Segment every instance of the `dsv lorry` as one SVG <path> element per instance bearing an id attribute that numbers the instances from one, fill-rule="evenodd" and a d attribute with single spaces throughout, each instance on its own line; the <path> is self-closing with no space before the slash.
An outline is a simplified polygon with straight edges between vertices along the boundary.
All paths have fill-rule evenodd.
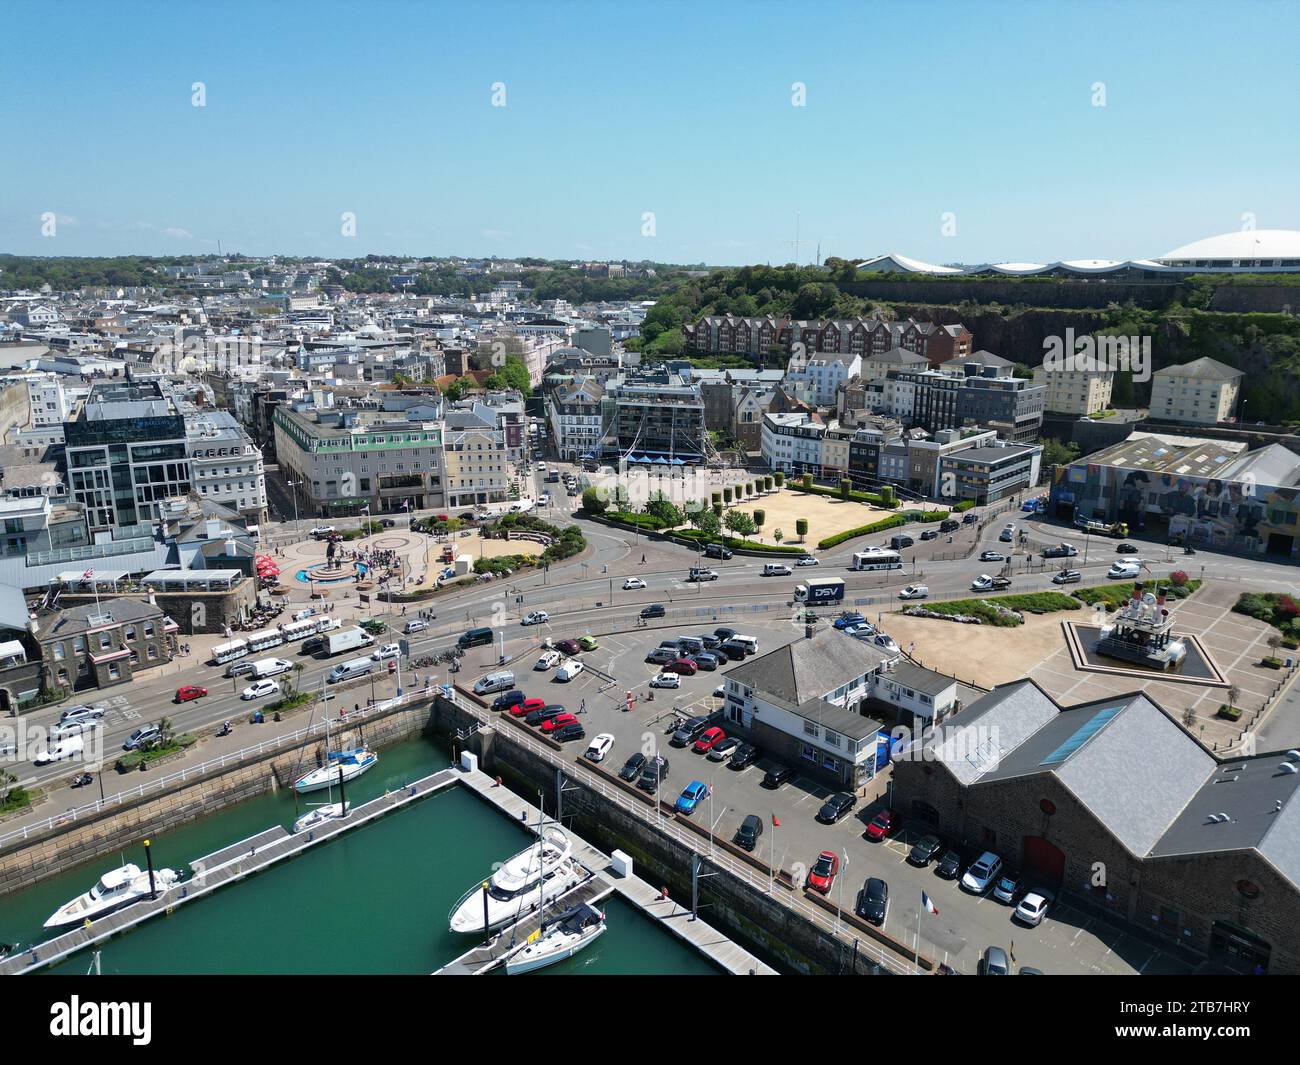
<path id="1" fill-rule="evenodd" d="M 818 604 L 838 603 L 843 601 L 845 590 L 845 581 L 841 578 L 813 578 L 797 585 L 794 594 L 796 600 L 800 602 Z"/>

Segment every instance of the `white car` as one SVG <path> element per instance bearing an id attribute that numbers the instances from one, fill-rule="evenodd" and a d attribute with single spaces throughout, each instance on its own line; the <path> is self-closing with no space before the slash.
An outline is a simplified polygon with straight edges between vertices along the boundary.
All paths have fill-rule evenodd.
<path id="1" fill-rule="evenodd" d="M 916 599 L 921 599 L 928 596 L 928 587 L 924 585 L 908 585 L 898 593 L 898 598 L 905 600 Z"/>
<path id="2" fill-rule="evenodd" d="M 976 591 L 987 591 L 992 589 L 993 585 L 992 577 L 986 574 L 982 574 L 973 580 L 970 586 L 971 590 Z"/>
<path id="3" fill-rule="evenodd" d="M 1142 568 L 1137 564 L 1133 562 L 1124 560 L 1113 563 L 1107 572 L 1107 577 L 1112 579 L 1125 578 L 1135 578 L 1139 576 Z"/>
<path id="4" fill-rule="evenodd" d="M 873 645 L 880 647 L 891 654 L 896 654 L 900 653 L 900 648 L 896 641 L 891 637 L 884 633 L 877 633 L 872 641 Z"/>
<path id="5" fill-rule="evenodd" d="M 1023 897 L 1017 906 L 1013 914 L 1016 919 L 1032 927 L 1040 924 L 1054 898 L 1050 892 L 1030 892 Z"/>
<path id="6" fill-rule="evenodd" d="M 389 643 L 379 647 L 371 656 L 374 661 L 381 661 L 399 657 L 401 652 L 400 644 L 396 643 Z"/>
<path id="7" fill-rule="evenodd" d="M 521 617 L 521 625 L 528 626 L 547 623 L 549 622 L 549 614 L 544 611 L 533 611 Z"/>
<path id="8" fill-rule="evenodd" d="M 246 701 L 259 698 L 280 692 L 280 686 L 275 680 L 263 679 L 255 682 L 243 690 L 240 698 Z"/>
<path id="9" fill-rule="evenodd" d="M 819 565 L 819 559 L 812 556 L 803 556 L 795 560 L 795 566 L 814 566 Z"/>
<path id="10" fill-rule="evenodd" d="M 1000 552 L 990 550 L 986 550 L 981 552 L 979 559 L 982 562 L 1003 562 L 1007 561 L 1007 556 Z"/>
<path id="11" fill-rule="evenodd" d="M 562 664 L 557 670 L 555 674 L 555 680 L 565 682 L 569 681 L 581 673 L 585 668 L 583 663 L 576 659 L 569 659 Z"/>
<path id="12" fill-rule="evenodd" d="M 602 761 L 615 743 L 614 735 L 607 733 L 600 733 L 593 739 L 584 753 L 584 757 L 594 762 Z"/>
<path id="13" fill-rule="evenodd" d="M 718 685 L 712 692 L 712 697 L 719 699 L 724 699 L 726 695 L 726 689 L 725 685 Z"/>
<path id="14" fill-rule="evenodd" d="M 317 538 L 333 534 L 337 531 L 334 526 L 319 526 L 310 529 L 310 536 Z"/>
<path id="15" fill-rule="evenodd" d="M 559 651 L 555 650 L 548 650 L 540 656 L 534 668 L 537 671 L 547 671 L 556 667 L 561 661 L 563 657 Z"/>
<path id="16" fill-rule="evenodd" d="M 646 583 L 643 579 L 636 577 L 627 577 L 622 586 L 623 590 L 645 589 L 647 587 Z"/>
<path id="17" fill-rule="evenodd" d="M 983 893 L 996 878 L 1001 870 L 1002 866 L 1001 859 L 991 852 L 985 852 L 970 866 L 962 877 L 960 883 L 963 888 L 974 893 Z"/>
<path id="18" fill-rule="evenodd" d="M 681 676 L 675 673 L 661 672 L 654 677 L 650 682 L 650 687 L 655 688 L 680 688 Z"/>

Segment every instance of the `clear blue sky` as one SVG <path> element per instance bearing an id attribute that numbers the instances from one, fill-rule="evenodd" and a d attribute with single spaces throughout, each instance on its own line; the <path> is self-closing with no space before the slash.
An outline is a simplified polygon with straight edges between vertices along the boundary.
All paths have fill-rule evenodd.
<path id="1" fill-rule="evenodd" d="M 1300 3 L 888 3 L 694 2 L 359 3 L 9 2 L 5 7 L 0 103 L 6 152 L 0 160 L 0 251 L 34 254 L 180 254 L 225 251 L 342 256 L 376 253 L 618 258 L 717 263 L 790 262 L 798 211 L 805 262 L 815 253 L 852 257 L 894 251 L 941 263 L 1155 256 L 1190 240 L 1237 229 L 1249 211 L 1260 228 L 1300 228 Z M 58 216 L 57 237 L 41 238 L 42 213 Z M 342 212 L 356 213 L 356 237 L 340 235 Z M 193 82 L 206 84 L 206 108 L 190 106 Z M 806 107 L 790 106 L 793 82 L 806 84 Z M 506 107 L 491 106 L 492 83 L 506 84 Z M 956 236 L 940 235 L 944 212 L 956 214 Z M 1105 83 L 1106 107 L 1092 107 L 1093 83 Z M 655 237 L 641 235 L 643 212 L 655 213 Z"/>

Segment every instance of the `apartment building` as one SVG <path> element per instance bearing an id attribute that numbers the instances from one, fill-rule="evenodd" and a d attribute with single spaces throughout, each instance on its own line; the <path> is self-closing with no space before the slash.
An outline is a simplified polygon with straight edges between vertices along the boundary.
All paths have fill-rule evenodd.
<path id="1" fill-rule="evenodd" d="M 703 400 L 699 385 L 664 367 L 630 371 L 607 385 L 607 392 L 614 401 L 614 432 L 620 453 L 696 462 L 703 458 L 708 446 Z"/>
<path id="2" fill-rule="evenodd" d="M 1098 369 L 1047 369 L 1039 366 L 1033 372 L 1034 383 L 1046 387 L 1044 409 L 1048 412 L 1081 416 L 1086 416 L 1108 409 L 1110 405 L 1115 375 L 1114 371 Z"/>
<path id="3" fill-rule="evenodd" d="M 202 498 L 209 499 L 237 512 L 251 524 L 261 526 L 267 519 L 267 504 L 263 458 L 261 452 L 228 411 L 206 410 L 187 419 L 187 446 L 192 490 Z"/>
<path id="4" fill-rule="evenodd" d="M 605 390 L 594 377 L 559 383 L 547 396 L 547 421 L 551 439 L 556 454 L 562 461 L 577 462 L 589 454 L 598 456 L 601 451 L 603 432 L 602 402 Z"/>
<path id="5" fill-rule="evenodd" d="M 499 502 L 509 499 L 512 468 L 506 428 L 492 409 L 479 401 L 465 406 L 453 407 L 446 412 L 444 420 L 444 455 L 447 505 L 452 508 Z"/>
<path id="6" fill-rule="evenodd" d="M 1203 357 L 1186 364 L 1166 367 L 1153 373 L 1149 415 L 1153 419 L 1211 425 L 1232 419 L 1235 415 L 1244 373 L 1209 357 Z"/>
<path id="7" fill-rule="evenodd" d="M 774 470 L 780 470 L 788 474 L 800 474 L 807 472 L 819 475 L 822 467 L 822 441 L 827 428 L 817 414 L 804 411 L 777 412 L 769 411 L 763 415 L 761 431 L 760 448 L 764 464 Z"/>
<path id="8" fill-rule="evenodd" d="M 770 316 L 742 317 L 729 314 L 702 318 L 699 322 L 683 327 L 686 348 L 704 353 L 745 354 L 758 358 L 767 357 L 778 351 L 788 357 L 799 353 L 808 358 L 818 353 L 854 354 L 864 358 L 898 347 L 920 355 L 928 366 L 935 367 L 946 361 L 970 353 L 972 342 L 971 333 L 959 324 L 945 326 L 908 320 L 894 323 L 875 317 L 844 320 L 794 320 Z"/>
<path id="9" fill-rule="evenodd" d="M 987 367 L 981 373 L 977 366 L 968 366 L 957 395 L 956 425 L 989 427 L 996 430 L 1000 438 L 1014 442 L 1029 442 L 1038 439 L 1042 425 L 1047 388 L 1028 379 L 999 375 L 995 368 Z"/>
<path id="10" fill-rule="evenodd" d="M 27 428 L 41 430 L 62 425 L 67 419 L 70 412 L 69 399 L 65 392 L 62 375 L 53 373 L 29 375 L 26 380 L 30 416 Z"/>

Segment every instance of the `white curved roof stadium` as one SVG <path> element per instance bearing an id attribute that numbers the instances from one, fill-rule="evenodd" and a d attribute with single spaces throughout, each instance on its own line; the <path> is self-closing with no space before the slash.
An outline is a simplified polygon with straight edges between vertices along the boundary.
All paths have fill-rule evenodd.
<path id="1" fill-rule="evenodd" d="M 1127 260 L 1085 259 L 1040 263 L 1008 262 L 961 268 L 933 264 L 896 254 L 880 255 L 860 263 L 859 272 L 897 272 L 936 275 L 983 275 L 1028 276 L 1042 274 L 1073 275 L 1147 275 L 1226 272 L 1300 272 L 1300 231 L 1282 230 L 1254 230 L 1230 233 L 1208 238 L 1183 246 L 1155 259 Z"/>

